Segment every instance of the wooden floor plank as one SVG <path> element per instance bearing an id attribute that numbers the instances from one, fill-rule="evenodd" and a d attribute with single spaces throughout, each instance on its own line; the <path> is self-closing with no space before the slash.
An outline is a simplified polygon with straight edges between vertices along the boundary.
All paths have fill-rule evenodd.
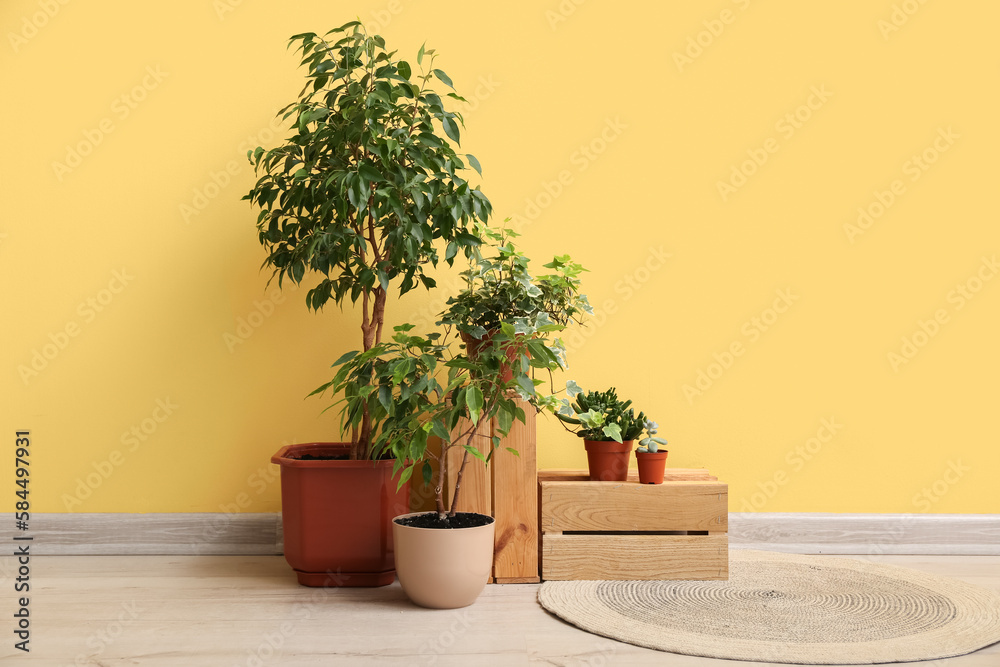
<path id="1" fill-rule="evenodd" d="M 32 651 L 29 658 L 15 652 L 10 641 L 0 643 L 0 664 L 61 667 L 73 664 L 156 667 L 224 667 L 253 664 L 276 665 L 505 666 L 538 665 L 595 666 L 744 667 L 753 663 L 694 658 L 644 649 L 586 633 L 545 612 L 536 604 L 537 585 L 490 585 L 474 605 L 462 610 L 426 610 L 411 605 L 397 584 L 377 589 L 310 589 L 298 586 L 283 558 L 271 556 L 149 557 L 41 556 L 32 558 Z M 953 577 L 1000 591 L 1000 556 L 880 556 L 874 560 Z M 1000 644 L 971 655 L 934 663 L 936 667 L 994 667 L 1000 663 Z M 0 590 L 12 591 L 12 557 L 0 557 Z M 9 608 L 9 593 L 0 599 Z"/>

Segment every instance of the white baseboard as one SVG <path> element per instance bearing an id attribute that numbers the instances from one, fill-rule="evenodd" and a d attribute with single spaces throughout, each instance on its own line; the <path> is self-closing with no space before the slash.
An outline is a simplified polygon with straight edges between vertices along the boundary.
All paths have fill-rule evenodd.
<path id="1" fill-rule="evenodd" d="M 750 548 L 804 554 L 925 555 L 1000 555 L 1000 514 L 837 514 L 815 513 L 729 513 L 730 546 L 734 548 Z"/>
<path id="2" fill-rule="evenodd" d="M 31 536 L 31 553 L 37 555 L 281 555 L 282 551 L 281 515 L 277 513 L 161 513 L 139 514 L 115 513 L 32 513 L 29 532 L 19 534 Z M 14 527 L 14 514 L 0 514 L 0 525 Z"/>
<path id="3" fill-rule="evenodd" d="M 751 548 L 795 553 L 826 554 L 1000 555 L 1000 514 L 832 514 L 810 513 L 731 513 L 729 517 L 729 539 L 731 548 Z M 278 555 L 282 553 L 281 515 L 276 513 L 244 514 L 200 513 L 117 514 L 51 513 L 31 515 L 30 532 L 21 534 L 33 537 L 31 552 L 37 555 Z M 0 525 L 14 527 L 13 513 L 1 513 Z"/>

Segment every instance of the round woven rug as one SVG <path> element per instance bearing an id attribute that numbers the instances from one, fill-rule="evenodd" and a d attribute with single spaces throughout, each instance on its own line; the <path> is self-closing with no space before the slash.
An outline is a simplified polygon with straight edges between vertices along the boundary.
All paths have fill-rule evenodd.
<path id="1" fill-rule="evenodd" d="M 729 581 L 548 581 L 539 590 L 539 601 L 545 609 L 584 630 L 635 645 L 687 655 L 748 661 L 812 664 L 866 664 L 928 660 L 963 655 L 1000 641 L 1000 594 L 952 579 L 865 560 L 741 550 L 730 551 Z"/>

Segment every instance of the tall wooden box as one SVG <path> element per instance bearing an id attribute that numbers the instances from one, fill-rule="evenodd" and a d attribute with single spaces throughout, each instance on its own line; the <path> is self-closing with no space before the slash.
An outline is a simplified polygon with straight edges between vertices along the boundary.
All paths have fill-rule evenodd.
<path id="1" fill-rule="evenodd" d="M 516 420 L 494 455 L 488 468 L 476 460 L 465 469 L 458 506 L 459 510 L 484 514 L 495 517 L 495 538 L 493 570 L 490 583 L 538 583 L 538 536 L 536 438 L 536 414 L 528 403 L 517 399 L 527 418 L 525 423 Z M 450 469 L 446 487 L 451 490 L 464 451 L 457 447 L 451 451 Z M 496 423 L 484 425 L 476 440 L 484 454 L 488 451 L 488 443 L 496 428 Z M 469 427 L 463 419 L 456 431 L 462 432 Z M 516 456 L 504 450 L 508 447 L 518 452 Z"/>
<path id="2" fill-rule="evenodd" d="M 539 523 L 541 531 L 541 579 L 546 580 L 728 580 L 728 486 L 704 470 L 668 469 L 663 485 L 640 485 L 634 470 L 627 482 L 591 482 L 586 471 L 539 471 Z"/>

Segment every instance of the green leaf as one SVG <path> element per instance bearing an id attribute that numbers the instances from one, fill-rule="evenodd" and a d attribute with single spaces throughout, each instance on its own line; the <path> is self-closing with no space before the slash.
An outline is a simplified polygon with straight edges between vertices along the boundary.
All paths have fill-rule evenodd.
<path id="1" fill-rule="evenodd" d="M 397 70 L 400 75 L 401 76 L 406 79 L 410 79 L 411 73 L 411 69 L 409 65 L 406 61 L 399 61 L 397 64 Z"/>
<path id="2" fill-rule="evenodd" d="M 486 459 L 483 453 L 479 449 L 472 445 L 463 445 L 463 448 L 468 452 L 480 460 L 485 461 Z"/>
<path id="3" fill-rule="evenodd" d="M 418 428 L 414 433 L 413 437 L 410 443 L 410 454 L 415 459 L 422 459 L 426 450 L 428 433 L 422 428 Z"/>
<path id="4" fill-rule="evenodd" d="M 315 395 L 324 393 L 328 388 L 335 384 L 335 382 L 331 381 L 319 387 L 311 392 L 308 397 Z"/>
<path id="5" fill-rule="evenodd" d="M 425 53 L 425 42 L 420 48 L 418 51 L 417 58 L 418 65 L 422 65 L 422 61 Z"/>
<path id="6" fill-rule="evenodd" d="M 480 417 L 480 413 L 483 406 L 484 397 L 478 386 L 473 385 L 467 388 L 465 395 L 465 401 L 469 411 L 471 421 L 478 422 Z"/>
<path id="7" fill-rule="evenodd" d="M 331 367 L 334 367 L 342 364 L 352 359 L 359 354 L 359 351 L 355 350 L 344 354 L 333 363 Z"/>
<path id="8" fill-rule="evenodd" d="M 397 490 L 401 489 L 407 481 L 411 478 L 413 470 L 413 464 L 403 469 L 402 473 L 397 486 Z"/>
<path id="9" fill-rule="evenodd" d="M 433 473 L 432 468 L 430 462 L 425 461 L 422 468 L 422 475 L 425 486 L 430 485 L 433 477 Z"/>
<path id="10" fill-rule="evenodd" d="M 460 138 L 458 124 L 450 117 L 443 117 L 442 122 L 445 132 L 449 138 L 460 144 Z"/>
<path id="11" fill-rule="evenodd" d="M 381 182 L 385 180 L 379 171 L 367 164 L 360 164 L 359 171 L 360 175 L 365 179 L 372 182 Z"/>
<path id="12" fill-rule="evenodd" d="M 346 23 L 338 28 L 330 31 L 331 33 L 340 32 L 344 32 L 348 28 L 361 25 L 361 21 L 356 20 Z M 315 33 L 304 33 L 301 35 L 310 35 L 315 36 Z"/>
<path id="13" fill-rule="evenodd" d="M 520 456 L 518 450 L 508 447 L 504 448 L 509 452 L 516 456 Z"/>
<path id="14" fill-rule="evenodd" d="M 407 360 L 398 362 L 393 371 L 393 385 L 400 385 L 409 371 L 411 360 L 407 359 Z"/>
<path id="15" fill-rule="evenodd" d="M 392 395 L 391 390 L 385 385 L 379 387 L 378 396 L 379 401 L 384 408 L 386 409 L 387 413 L 392 413 Z"/>
<path id="16" fill-rule="evenodd" d="M 471 154 L 466 154 L 465 156 L 468 160 L 471 166 L 482 176 L 482 171 L 481 164 L 475 156 Z"/>
<path id="17" fill-rule="evenodd" d="M 508 433 L 513 423 L 513 415 L 509 412 L 501 408 L 497 413 L 498 425 L 500 431 L 504 433 Z"/>
<path id="18" fill-rule="evenodd" d="M 608 424 L 603 427 L 602 431 L 605 436 L 609 437 L 613 440 L 617 442 L 622 443 L 621 431 L 619 424 Z"/>
<path id="19" fill-rule="evenodd" d="M 434 69 L 433 72 L 437 78 L 448 86 L 454 89 L 453 83 L 446 73 L 439 69 Z"/>
<path id="20" fill-rule="evenodd" d="M 431 422 L 431 427 L 432 433 L 440 438 L 444 441 L 449 441 L 451 436 L 446 426 L 439 420 L 436 419 Z"/>

